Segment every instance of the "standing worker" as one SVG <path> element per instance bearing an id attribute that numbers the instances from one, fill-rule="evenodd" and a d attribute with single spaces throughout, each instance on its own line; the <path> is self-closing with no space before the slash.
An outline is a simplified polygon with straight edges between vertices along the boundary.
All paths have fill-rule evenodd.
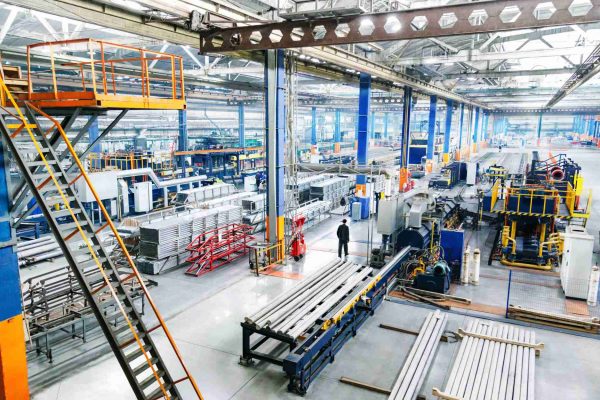
<path id="1" fill-rule="evenodd" d="M 348 255 L 349 231 L 349 227 L 346 224 L 347 220 L 345 218 L 340 225 L 337 230 L 337 236 L 339 241 L 338 250 L 338 257 L 342 259 L 342 247 L 343 247 L 346 258 Z"/>

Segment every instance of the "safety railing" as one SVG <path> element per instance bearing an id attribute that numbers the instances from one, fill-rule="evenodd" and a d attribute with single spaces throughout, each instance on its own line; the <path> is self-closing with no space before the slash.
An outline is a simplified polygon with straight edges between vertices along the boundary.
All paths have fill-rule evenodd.
<path id="1" fill-rule="evenodd" d="M 518 214 L 529 214 L 545 216 L 557 215 L 559 209 L 560 197 L 558 190 L 535 186 L 536 187 L 527 187 L 507 188 L 502 211 Z"/>
<path id="2" fill-rule="evenodd" d="M 250 246 L 250 253 L 249 258 L 250 266 L 255 272 L 257 276 L 262 272 L 275 265 L 283 263 L 285 256 L 285 241 L 281 240 L 274 244 L 266 243 L 260 243 Z"/>
<path id="3" fill-rule="evenodd" d="M 491 198 L 490 211 L 493 211 L 496 204 L 497 203 L 500 192 L 501 181 L 500 180 L 496 180 L 496 181 L 492 187 L 491 194 Z"/>
<path id="4" fill-rule="evenodd" d="M 124 106 L 132 108 L 184 108 L 185 100 L 183 66 L 182 57 L 171 54 L 119 44 L 91 39 L 76 39 L 32 44 L 27 47 L 28 76 L 29 90 L 26 100 L 42 105 L 52 105 L 57 107 L 90 106 L 102 106 L 102 102 L 118 102 Z M 31 59 L 39 54 L 50 58 L 50 70 L 41 70 L 31 66 L 36 63 Z M 32 83 L 34 78 L 50 79 L 50 92 L 45 85 L 36 90 Z M 153 100 L 161 103 L 153 105 Z M 67 92 L 63 88 L 70 88 Z"/>
<path id="5" fill-rule="evenodd" d="M 108 169 L 126 170 L 146 168 L 151 168 L 156 171 L 172 170 L 174 167 L 174 161 L 171 153 L 165 154 L 161 154 L 145 155 L 133 153 L 90 153 L 87 157 L 90 163 L 90 171 L 102 171 Z"/>
<path id="6" fill-rule="evenodd" d="M 5 84 L 0 78 L 0 91 L 4 93 L 7 105 L 16 110 L 10 114 L 20 122 L 20 126 L 15 129 L 11 136 L 13 138 L 20 134 L 27 134 L 49 176 L 43 184 L 53 183 L 57 190 L 59 196 L 62 200 L 62 205 L 69 213 L 76 227 L 74 233 L 79 234 L 80 238 L 92 257 L 109 291 L 134 338 L 134 342 L 141 349 L 153 375 L 166 398 L 170 398 L 168 391 L 165 387 L 153 362 L 144 349 L 144 345 L 134 326 L 135 322 L 131 320 L 115 289 L 89 236 L 80 223 L 75 210 L 71 207 L 69 198 L 59 181 L 53 168 L 45 155 L 42 144 L 38 141 L 32 129 L 36 127 L 30 124 Z M 80 172 L 72 183 L 79 179 L 83 178 L 87 184 L 97 203 L 103 215 L 106 222 L 96 233 L 109 227 L 117 241 L 119 247 L 132 270 L 131 279 L 135 278 L 138 282 L 140 288 L 144 294 L 158 322 L 156 329 L 162 329 L 168 340 L 186 376 L 184 379 L 188 379 L 199 399 L 203 399 L 196 382 L 187 368 L 173 338 L 166 326 L 138 270 L 125 245 L 93 185 L 84 167 L 61 124 L 55 119 L 32 104 L 28 104 L 31 109 L 51 122 L 52 126 L 45 132 L 58 131 L 67 148 L 72 160 L 77 166 Z"/>

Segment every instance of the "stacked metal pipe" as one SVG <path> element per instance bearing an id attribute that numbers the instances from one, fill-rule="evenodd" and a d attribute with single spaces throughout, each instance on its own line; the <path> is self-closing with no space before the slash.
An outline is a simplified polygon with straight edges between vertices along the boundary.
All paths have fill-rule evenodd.
<path id="1" fill-rule="evenodd" d="M 17 253 L 19 262 L 19 266 L 23 266 L 31 264 L 56 257 L 61 256 L 63 253 L 53 236 L 48 236 L 41 238 L 17 243 Z"/>
<path id="2" fill-rule="evenodd" d="M 387 400 L 413 400 L 416 398 L 428 372 L 438 347 L 447 322 L 447 315 L 437 311 L 429 313 L 412 347 L 395 383 Z"/>
<path id="3" fill-rule="evenodd" d="M 466 331 L 458 330 L 463 339 L 446 385 L 444 393 L 435 388 L 433 395 L 443 399 L 477 399 L 530 400 L 535 398 L 535 364 L 536 352 L 544 346 L 535 342 L 535 332 L 508 325 L 499 324 L 480 320 L 471 320 Z"/>
<path id="4" fill-rule="evenodd" d="M 269 305 L 252 315 L 245 318 L 246 323 L 253 324 L 259 329 L 265 329 L 294 338 L 299 337 L 312 327 L 318 320 L 338 309 L 340 304 L 347 300 L 349 295 L 366 287 L 373 280 L 368 276 L 372 273 L 372 268 L 336 259 L 329 263 L 319 271 L 286 292 L 274 299 Z"/>

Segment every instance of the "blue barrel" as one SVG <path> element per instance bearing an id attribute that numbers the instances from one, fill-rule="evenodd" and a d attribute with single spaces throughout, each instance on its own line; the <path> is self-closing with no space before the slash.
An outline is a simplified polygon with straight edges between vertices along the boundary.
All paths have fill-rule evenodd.
<path id="1" fill-rule="evenodd" d="M 369 202 L 370 198 L 368 197 L 359 197 L 358 199 L 361 205 L 361 218 L 364 219 L 368 219 L 369 217 L 370 212 Z"/>

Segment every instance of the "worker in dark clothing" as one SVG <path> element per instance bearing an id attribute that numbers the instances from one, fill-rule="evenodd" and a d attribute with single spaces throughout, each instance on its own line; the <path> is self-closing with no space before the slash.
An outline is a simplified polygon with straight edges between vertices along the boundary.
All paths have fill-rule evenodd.
<path id="1" fill-rule="evenodd" d="M 346 224 L 347 220 L 345 218 L 340 225 L 337 230 L 337 236 L 339 241 L 338 250 L 338 257 L 342 259 L 342 246 L 346 257 L 348 256 L 348 245 L 350 237 L 349 236 L 349 229 Z"/>

